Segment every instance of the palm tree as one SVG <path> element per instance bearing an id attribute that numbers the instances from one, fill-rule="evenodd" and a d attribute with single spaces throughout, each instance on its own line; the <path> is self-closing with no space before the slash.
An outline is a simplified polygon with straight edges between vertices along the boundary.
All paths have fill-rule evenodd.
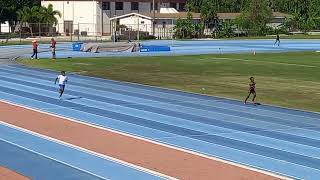
<path id="1" fill-rule="evenodd" d="M 58 11 L 53 10 L 53 6 L 50 3 L 48 7 L 43 7 L 35 6 L 31 7 L 33 8 L 25 7 L 17 12 L 18 16 L 18 20 L 19 19 L 21 23 L 28 23 L 31 35 L 33 38 L 33 32 L 34 32 L 33 28 L 35 28 L 37 24 L 40 25 L 40 23 L 45 23 L 50 26 L 55 25 L 58 23 L 57 16 L 61 17 L 61 13 Z M 37 26 L 40 28 L 41 28 L 41 26 Z"/>
<path id="2" fill-rule="evenodd" d="M 21 9 L 17 12 L 18 18 L 19 19 L 21 23 L 30 23 L 30 22 L 32 18 L 31 9 L 28 7 L 23 7 L 25 8 Z M 33 32 L 31 26 L 29 26 L 30 31 L 32 38 L 33 36 Z"/>
<path id="3" fill-rule="evenodd" d="M 56 25 L 58 23 L 57 16 L 60 17 L 61 17 L 61 13 L 58 11 L 57 10 L 53 10 L 53 5 L 51 4 L 49 4 L 48 7 L 42 7 L 39 9 L 41 17 L 43 23 L 46 23 L 50 25 Z"/>
<path id="4" fill-rule="evenodd" d="M 46 29 L 47 29 L 46 31 L 48 32 L 49 27 L 57 24 L 58 23 L 57 16 L 60 17 L 61 17 L 61 13 L 59 11 L 53 10 L 53 8 L 52 4 L 49 4 L 48 7 L 40 7 L 39 11 L 40 13 L 40 15 L 41 23 L 45 23 L 46 25 Z"/>

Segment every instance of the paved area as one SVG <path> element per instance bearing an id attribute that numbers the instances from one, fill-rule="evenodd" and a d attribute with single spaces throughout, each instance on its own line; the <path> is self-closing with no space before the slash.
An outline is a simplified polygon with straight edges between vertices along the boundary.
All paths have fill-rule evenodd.
<path id="1" fill-rule="evenodd" d="M 11 46 L 0 46 L 0 64 L 10 64 L 14 62 L 12 60 L 17 57 L 28 53 L 30 52 L 30 49 L 26 48 L 15 48 Z"/>

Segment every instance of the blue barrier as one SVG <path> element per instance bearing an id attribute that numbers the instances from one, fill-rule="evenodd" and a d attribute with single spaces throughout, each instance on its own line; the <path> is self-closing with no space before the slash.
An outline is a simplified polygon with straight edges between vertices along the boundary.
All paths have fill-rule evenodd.
<path id="1" fill-rule="evenodd" d="M 80 51 L 81 49 L 81 45 L 84 43 L 80 42 L 76 42 L 78 43 L 73 43 L 72 45 L 73 51 Z"/>
<path id="2" fill-rule="evenodd" d="M 140 48 L 140 52 L 152 52 L 167 51 L 171 51 L 171 48 L 168 46 L 164 46 L 150 45 L 146 46 L 142 45 Z"/>

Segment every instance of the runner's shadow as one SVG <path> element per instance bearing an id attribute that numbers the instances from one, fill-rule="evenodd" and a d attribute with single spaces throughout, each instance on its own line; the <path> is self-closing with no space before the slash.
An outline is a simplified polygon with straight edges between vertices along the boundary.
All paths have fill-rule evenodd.
<path id="1" fill-rule="evenodd" d="M 66 98 L 66 100 L 75 100 L 83 98 L 81 97 L 73 97 L 69 98 Z"/>
<path id="2" fill-rule="evenodd" d="M 252 105 L 251 106 L 263 105 L 260 103 L 247 103 L 247 105 L 250 105 L 248 106 Z"/>

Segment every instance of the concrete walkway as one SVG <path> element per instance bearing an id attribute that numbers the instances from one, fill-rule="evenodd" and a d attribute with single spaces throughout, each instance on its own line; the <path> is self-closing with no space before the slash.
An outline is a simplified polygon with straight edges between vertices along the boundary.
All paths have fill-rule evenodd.
<path id="1" fill-rule="evenodd" d="M 26 48 L 15 48 L 12 46 L 0 46 L 0 64 L 12 64 L 16 58 L 20 56 L 31 52 L 31 50 Z"/>

